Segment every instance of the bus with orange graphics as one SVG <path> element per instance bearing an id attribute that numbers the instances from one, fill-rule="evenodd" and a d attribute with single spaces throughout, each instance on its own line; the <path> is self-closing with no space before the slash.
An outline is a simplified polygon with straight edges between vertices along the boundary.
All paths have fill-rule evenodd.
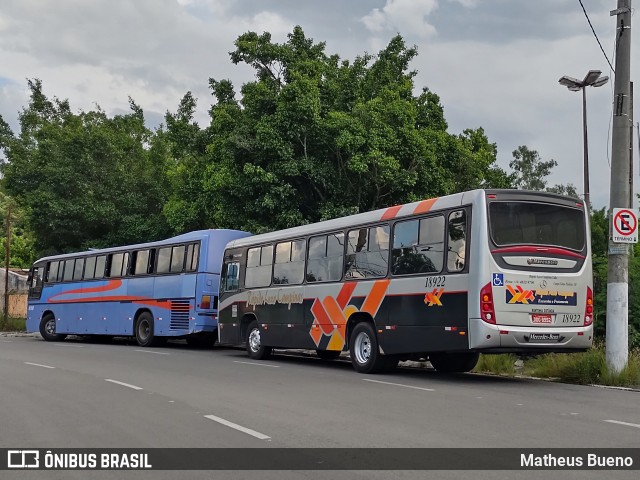
<path id="1" fill-rule="evenodd" d="M 36 261 L 30 270 L 26 327 L 29 332 L 39 332 L 46 341 L 62 341 L 68 334 L 103 339 L 119 336 L 133 336 L 140 346 L 149 347 L 164 343 L 169 338 L 185 338 L 189 344 L 212 345 L 217 337 L 218 292 L 220 271 L 225 245 L 232 240 L 250 234 L 242 231 L 209 229 L 191 232 L 160 241 L 45 257 Z"/>
<path id="2" fill-rule="evenodd" d="M 438 372 L 467 372 L 475 367 L 480 353 L 533 353 L 586 351 L 593 343 L 593 303 L 592 272 L 587 209 L 580 200 L 550 193 L 510 190 L 474 190 L 230 241 L 225 250 L 220 284 L 219 339 L 222 344 L 245 345 L 251 359 L 264 359 L 280 348 L 315 350 L 321 359 L 337 359 L 341 352 L 348 352 L 354 368 L 360 373 L 374 373 L 394 368 L 400 360 L 426 358 Z"/>

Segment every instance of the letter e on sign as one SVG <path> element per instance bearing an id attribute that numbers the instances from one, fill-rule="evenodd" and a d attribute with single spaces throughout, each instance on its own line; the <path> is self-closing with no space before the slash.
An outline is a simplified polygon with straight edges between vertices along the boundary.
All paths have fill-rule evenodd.
<path id="1" fill-rule="evenodd" d="M 638 243 L 638 219 L 636 214 L 632 209 L 618 208 L 613 208 L 613 218 L 612 239 L 614 243 Z"/>

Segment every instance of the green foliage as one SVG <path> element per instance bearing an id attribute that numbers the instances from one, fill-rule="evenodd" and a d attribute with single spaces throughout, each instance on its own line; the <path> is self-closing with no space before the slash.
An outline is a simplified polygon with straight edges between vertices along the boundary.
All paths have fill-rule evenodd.
<path id="1" fill-rule="evenodd" d="M 31 91 L 30 103 L 20 114 L 20 133 L 17 137 L 5 129 L 0 132 L 0 145 L 8 160 L 2 167 L 4 188 L 24 208 L 30 229 L 33 233 L 36 250 L 40 253 L 62 253 L 86 248 L 130 243 L 138 241 L 157 239 L 167 234 L 168 230 L 161 212 L 166 188 L 164 177 L 164 158 L 156 156 L 148 146 L 152 133 L 145 128 L 142 110 L 130 99 L 131 113 L 110 118 L 100 109 L 88 112 L 72 113 L 68 101 L 55 98 L 51 101 L 44 95 L 41 82 L 29 80 L 28 84 Z"/>
<path id="2" fill-rule="evenodd" d="M 0 315 L 0 332 L 22 332 L 26 331 L 26 318 L 15 318 L 9 317 L 5 322 L 3 317 L 4 316 Z"/>
<path id="3" fill-rule="evenodd" d="M 486 372 L 501 375 L 511 375 L 515 373 L 515 364 L 517 360 L 517 356 L 510 354 L 489 355 L 481 354 L 478 362 L 473 372 Z"/>
<path id="4" fill-rule="evenodd" d="M 587 352 L 567 354 L 551 354 L 538 356 L 525 361 L 525 371 L 534 376 L 541 377 L 556 378 L 567 383 L 612 385 L 619 386 L 640 386 L 640 354 L 637 350 L 631 352 L 627 366 L 619 373 L 612 372 L 607 368 L 605 349 L 603 345 L 599 344 Z"/>
<path id="5" fill-rule="evenodd" d="M 526 146 L 522 145 L 512 152 L 513 158 L 509 165 L 514 171 L 512 178 L 514 187 L 520 189 L 541 191 L 545 190 L 546 184 L 545 178 L 549 175 L 553 167 L 557 166 L 556 160 L 542 161 L 537 151 L 531 150 Z"/>
<path id="6" fill-rule="evenodd" d="M 201 131 L 193 121 L 193 109 L 180 107 L 177 115 L 168 115 L 164 134 L 173 162 L 169 175 L 174 188 L 164 211 L 173 230 L 210 226 L 239 228 L 255 232 L 268 231 L 483 186 L 494 187 L 509 186 L 509 178 L 496 164 L 496 146 L 488 141 L 482 129 L 467 130 L 460 135 L 449 134 L 438 96 L 425 88 L 419 96 L 413 96 L 415 72 L 409 70 L 409 64 L 417 54 L 415 47 L 407 47 L 402 37 L 396 36 L 376 57 L 364 53 L 351 63 L 326 53 L 324 43 L 315 43 L 297 26 L 284 44 L 272 43 L 270 34 L 244 33 L 237 40 L 230 60 L 254 67 L 256 80 L 242 85 L 238 101 L 232 84 L 226 80 L 210 79 L 210 88 L 217 101 L 210 111 L 211 123 L 207 129 Z M 177 135 L 187 129 L 188 135 Z"/>

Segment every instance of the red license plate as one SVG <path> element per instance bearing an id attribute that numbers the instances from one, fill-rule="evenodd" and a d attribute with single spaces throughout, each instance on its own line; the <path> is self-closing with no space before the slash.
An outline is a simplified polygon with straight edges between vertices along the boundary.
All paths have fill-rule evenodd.
<path id="1" fill-rule="evenodd" d="M 531 314 L 531 319 L 532 323 L 537 324 L 549 324 L 553 323 L 553 315 L 549 314 Z"/>

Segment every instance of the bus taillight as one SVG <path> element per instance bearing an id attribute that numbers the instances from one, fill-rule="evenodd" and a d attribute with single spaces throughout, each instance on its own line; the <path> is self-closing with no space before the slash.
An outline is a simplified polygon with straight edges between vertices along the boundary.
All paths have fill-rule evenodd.
<path id="1" fill-rule="evenodd" d="M 481 289 L 480 294 L 480 300 L 481 314 L 482 320 L 488 323 L 496 324 L 494 304 L 493 305 L 492 288 L 491 283 L 488 283 Z"/>
<path id="2" fill-rule="evenodd" d="M 201 300 L 200 308 L 203 309 L 210 309 L 211 307 L 211 296 L 209 295 L 202 295 Z"/>
<path id="3" fill-rule="evenodd" d="M 590 326 L 593 322 L 593 293 L 591 288 L 587 286 L 587 295 L 585 313 L 584 326 Z"/>

